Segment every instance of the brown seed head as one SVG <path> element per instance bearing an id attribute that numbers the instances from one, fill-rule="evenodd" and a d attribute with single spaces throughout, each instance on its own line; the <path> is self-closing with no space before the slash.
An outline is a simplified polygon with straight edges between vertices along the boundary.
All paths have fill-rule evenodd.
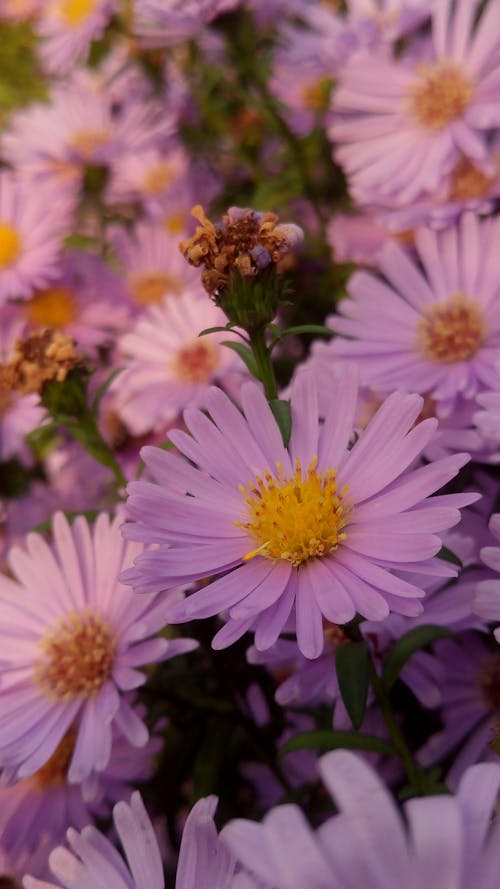
<path id="1" fill-rule="evenodd" d="M 45 383 L 52 380 L 59 382 L 64 381 L 69 371 L 79 364 L 81 360 L 75 352 L 73 340 L 57 331 L 50 329 L 44 329 L 30 334 L 27 338 L 17 341 L 9 365 L 10 370 L 14 377 L 16 389 L 23 394 L 39 392 Z"/>

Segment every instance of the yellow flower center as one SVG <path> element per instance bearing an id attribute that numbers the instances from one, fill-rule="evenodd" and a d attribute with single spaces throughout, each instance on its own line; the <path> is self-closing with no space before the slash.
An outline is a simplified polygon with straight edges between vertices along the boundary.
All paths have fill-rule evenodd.
<path id="1" fill-rule="evenodd" d="M 139 305 L 144 306 L 161 302 L 164 296 L 170 293 L 178 296 L 182 289 L 182 282 L 175 276 L 165 272 L 152 272 L 133 278 L 129 283 L 131 294 L 133 298 Z"/>
<path id="2" fill-rule="evenodd" d="M 173 165 L 166 161 L 161 161 L 148 170 L 144 178 L 142 187 L 145 193 L 151 195 L 158 195 L 168 187 L 173 181 L 175 174 L 175 169 Z"/>
<path id="3" fill-rule="evenodd" d="M 67 701 L 77 698 L 86 698 L 99 691 L 111 674 L 115 654 L 116 644 L 108 624 L 98 614 L 73 612 L 62 621 L 57 629 L 47 634 L 39 643 L 44 655 L 35 663 L 35 680 L 50 697 L 57 701 Z"/>
<path id="4" fill-rule="evenodd" d="M 484 340 L 485 334 L 485 325 L 477 303 L 461 294 L 457 294 L 444 302 L 432 304 L 425 312 L 425 318 L 418 323 L 418 337 L 420 350 L 424 357 L 446 364 L 470 359 L 474 356 Z"/>
<path id="5" fill-rule="evenodd" d="M 21 240 L 16 230 L 8 223 L 0 221 L 0 270 L 13 264 L 18 257 L 21 251 Z"/>
<path id="6" fill-rule="evenodd" d="M 318 113 L 324 113 L 328 108 L 332 85 L 332 79 L 326 76 L 307 83 L 302 90 L 302 98 L 304 105 L 312 111 Z"/>
<path id="7" fill-rule="evenodd" d="M 76 319 L 78 308 L 78 303 L 72 291 L 63 286 L 50 288 L 37 293 L 25 304 L 25 309 L 29 322 L 33 325 L 39 327 L 62 328 Z"/>
<path id="8" fill-rule="evenodd" d="M 80 26 L 92 15 L 97 5 L 97 0 L 59 0 L 56 7 L 60 17 L 63 21 L 65 25 L 71 28 Z"/>
<path id="9" fill-rule="evenodd" d="M 472 164 L 468 158 L 462 157 L 455 167 L 451 175 L 451 184 L 449 196 L 449 200 L 464 200 L 485 197 L 491 189 L 494 179 L 488 176 Z"/>
<path id="10" fill-rule="evenodd" d="M 303 477 L 300 461 L 296 460 L 296 471 L 291 479 L 284 479 L 282 468 L 278 463 L 278 478 L 267 470 L 246 488 L 240 485 L 240 491 L 245 499 L 248 518 L 246 522 L 234 522 L 237 526 L 242 527 L 258 545 L 244 556 L 244 562 L 260 555 L 272 560 L 286 560 L 297 568 L 310 559 L 326 556 L 335 551 L 346 536 L 343 530 L 349 519 L 350 506 L 346 501 L 347 485 L 338 492 L 335 469 L 320 473 L 316 471 L 317 457 L 314 457 Z"/>
<path id="11" fill-rule="evenodd" d="M 203 383 L 208 381 L 212 376 L 219 362 L 219 357 L 218 352 L 212 343 L 197 339 L 193 343 L 183 347 L 178 352 L 172 366 L 173 371 L 180 380 L 187 383 Z"/>
<path id="12" fill-rule="evenodd" d="M 64 736 L 56 749 L 50 758 L 29 780 L 35 784 L 38 788 L 43 789 L 65 783 L 68 770 L 74 751 L 76 740 L 76 732 L 71 728 Z"/>
<path id="13" fill-rule="evenodd" d="M 173 213 L 164 219 L 164 225 L 166 229 L 170 234 L 179 235 L 185 231 L 186 225 L 186 215 L 180 212 L 176 213 Z"/>
<path id="14" fill-rule="evenodd" d="M 109 143 L 110 135 L 109 131 L 105 129 L 93 130 L 82 129 L 74 133 L 70 141 L 70 147 L 79 154 L 83 162 L 90 163 L 94 157 L 96 150 L 104 147 Z"/>
<path id="15" fill-rule="evenodd" d="M 410 109 L 417 121 L 426 129 L 435 130 L 441 129 L 453 120 L 461 116 L 471 101 L 473 93 L 472 84 L 456 66 L 450 63 L 442 63 L 432 66 L 423 66 L 420 80 L 410 91 Z"/>

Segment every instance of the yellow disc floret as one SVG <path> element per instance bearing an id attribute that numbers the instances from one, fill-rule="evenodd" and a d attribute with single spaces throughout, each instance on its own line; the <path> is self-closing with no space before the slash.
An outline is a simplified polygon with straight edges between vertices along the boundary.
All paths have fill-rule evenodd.
<path id="1" fill-rule="evenodd" d="M 483 343 L 485 336 L 485 326 L 478 303 L 460 293 L 445 301 L 432 304 L 425 310 L 425 319 L 420 321 L 418 327 L 419 348 L 424 357 L 447 364 L 471 359 Z"/>
<path id="2" fill-rule="evenodd" d="M 21 251 L 21 241 L 17 232 L 12 226 L 7 223 L 0 221 L 0 269 L 8 267 L 13 264 L 18 257 Z"/>
<path id="3" fill-rule="evenodd" d="M 67 701 L 77 698 L 86 698 L 99 691 L 111 674 L 115 656 L 116 644 L 107 622 L 99 615 L 88 612 L 78 613 L 74 612 L 68 615 L 57 628 L 46 635 L 39 644 L 44 654 L 35 665 L 35 680 L 52 699 L 59 701 Z"/>
<path id="4" fill-rule="evenodd" d="M 83 24 L 93 14 L 98 0 L 59 0 L 56 7 L 63 22 L 69 27 L 77 27 Z"/>
<path id="5" fill-rule="evenodd" d="M 440 130 L 463 114 L 472 100 L 473 92 L 472 84 L 459 68 L 449 63 L 440 63 L 432 66 L 422 66 L 420 78 L 410 92 L 410 106 L 411 112 L 421 126 L 428 130 Z"/>
<path id="6" fill-rule="evenodd" d="M 78 303 L 71 290 L 63 286 L 57 286 L 43 291 L 39 291 L 25 304 L 25 310 L 29 321 L 37 327 L 62 328 L 74 321 L 78 313 Z"/>
<path id="7" fill-rule="evenodd" d="M 297 568 L 310 559 L 326 556 L 335 551 L 346 535 L 343 529 L 349 520 L 350 506 L 346 500 L 347 486 L 337 490 L 336 469 L 317 472 L 317 457 L 313 457 L 306 473 L 302 473 L 300 461 L 296 460 L 295 473 L 291 479 L 284 479 L 282 468 L 278 463 L 278 477 L 266 471 L 247 487 L 240 486 L 240 490 L 245 499 L 248 518 L 246 522 L 234 522 L 241 527 L 257 542 L 257 546 L 245 555 L 244 562 L 258 555 L 274 560 L 285 560 Z"/>

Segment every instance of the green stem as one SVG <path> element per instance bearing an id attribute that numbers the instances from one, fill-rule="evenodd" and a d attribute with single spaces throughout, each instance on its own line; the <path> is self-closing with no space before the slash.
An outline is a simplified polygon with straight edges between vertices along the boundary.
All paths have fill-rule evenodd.
<path id="1" fill-rule="evenodd" d="M 259 374 L 259 378 L 263 384 L 266 398 L 270 401 L 278 398 L 278 392 L 274 369 L 265 337 L 265 332 L 262 328 L 257 331 L 249 334 L 250 338 L 250 343 Z"/>
<path id="2" fill-rule="evenodd" d="M 369 657 L 369 666 L 370 681 L 378 704 L 380 708 L 394 748 L 403 763 L 410 784 L 421 793 L 425 793 L 423 774 L 416 764 L 409 749 L 403 734 L 399 726 L 390 702 L 386 694 L 371 657 Z"/>

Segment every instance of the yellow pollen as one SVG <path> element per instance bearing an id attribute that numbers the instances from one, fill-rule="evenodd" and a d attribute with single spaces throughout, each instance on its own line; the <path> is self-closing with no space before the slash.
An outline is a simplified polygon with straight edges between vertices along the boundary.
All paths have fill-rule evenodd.
<path id="1" fill-rule="evenodd" d="M 25 309 L 29 322 L 33 325 L 39 327 L 62 328 L 74 321 L 77 315 L 78 304 L 73 292 L 64 286 L 60 286 L 37 292 L 34 297 L 25 304 Z"/>
<path id="2" fill-rule="evenodd" d="M 12 265 L 18 257 L 21 251 L 21 240 L 16 230 L 9 224 L 0 220 L 0 270 L 8 267 Z"/>
<path id="3" fill-rule="evenodd" d="M 57 11 L 64 24 L 71 28 L 81 26 L 93 13 L 97 4 L 97 0 L 59 0 L 56 5 Z"/>
<path id="4" fill-rule="evenodd" d="M 98 130 L 89 130 L 83 129 L 74 133 L 70 141 L 70 147 L 80 155 L 81 159 L 85 162 L 90 163 L 93 159 L 97 150 L 104 147 L 109 143 L 110 138 L 110 134 L 106 129 Z"/>
<path id="5" fill-rule="evenodd" d="M 146 194 L 153 195 L 161 194 L 173 181 L 175 174 L 174 166 L 166 161 L 158 163 L 149 169 L 143 181 L 143 190 Z"/>
<path id="6" fill-rule="evenodd" d="M 183 347 L 179 350 L 172 365 L 172 370 L 179 379 L 187 383 L 204 383 L 211 379 L 219 362 L 218 352 L 212 343 L 198 339 L 195 339 L 193 343 Z"/>
<path id="7" fill-rule="evenodd" d="M 462 157 L 453 170 L 451 176 L 451 184 L 449 196 L 449 200 L 465 200 L 485 197 L 489 192 L 494 182 L 494 178 L 488 176 L 472 164 L 468 158 Z"/>
<path id="8" fill-rule="evenodd" d="M 446 301 L 432 304 L 425 312 L 425 318 L 418 323 L 418 345 L 423 356 L 432 360 L 448 364 L 468 360 L 473 357 L 483 342 L 485 335 L 485 326 L 477 303 L 461 294 L 457 294 Z"/>
<path id="9" fill-rule="evenodd" d="M 472 98 L 473 93 L 472 84 L 456 66 L 450 63 L 442 63 L 432 66 L 423 66 L 419 81 L 410 91 L 410 108 L 413 115 L 425 129 L 436 130 L 442 129 L 453 120 L 461 116 L 468 106 Z"/>
<path id="10" fill-rule="evenodd" d="M 165 218 L 164 223 L 165 228 L 170 234 L 179 235 L 185 232 L 186 224 L 186 218 L 185 214 L 178 212 L 180 213 L 174 213 Z"/>
<path id="11" fill-rule="evenodd" d="M 317 113 L 324 113 L 328 108 L 329 100 L 332 87 L 332 79 L 327 77 L 322 77 L 305 85 L 302 90 L 302 99 L 306 107 Z"/>
<path id="12" fill-rule="evenodd" d="M 233 524 L 244 529 L 258 545 L 244 556 L 245 562 L 259 555 L 272 560 L 285 560 L 297 568 L 310 559 L 329 556 L 347 536 L 343 530 L 348 521 L 351 508 L 346 500 L 347 486 L 338 491 L 335 469 L 320 473 L 316 472 L 317 457 L 314 457 L 303 476 L 300 461 L 296 461 L 296 471 L 291 479 L 284 479 L 281 465 L 277 465 L 278 477 L 266 471 L 246 488 L 240 485 L 240 491 L 245 500 L 248 520 L 244 522 L 238 521 Z"/>
<path id="13" fill-rule="evenodd" d="M 87 698 L 99 691 L 110 675 L 115 657 L 115 641 L 108 625 L 100 615 L 88 612 L 80 613 L 73 612 L 60 623 L 59 627 L 45 636 L 40 643 L 43 654 L 35 665 L 35 680 L 52 699 L 58 701 L 67 701 L 77 698 Z"/>
<path id="14" fill-rule="evenodd" d="M 164 272 L 150 272 L 134 278 L 129 282 L 130 290 L 133 298 L 139 305 L 146 306 L 151 304 L 160 303 L 165 295 L 170 294 L 178 295 L 182 289 L 182 283 L 177 277 Z"/>
<path id="15" fill-rule="evenodd" d="M 56 749 L 50 758 L 29 780 L 39 788 L 44 789 L 65 783 L 68 770 L 74 751 L 76 740 L 76 732 L 71 728 L 64 736 Z"/>

